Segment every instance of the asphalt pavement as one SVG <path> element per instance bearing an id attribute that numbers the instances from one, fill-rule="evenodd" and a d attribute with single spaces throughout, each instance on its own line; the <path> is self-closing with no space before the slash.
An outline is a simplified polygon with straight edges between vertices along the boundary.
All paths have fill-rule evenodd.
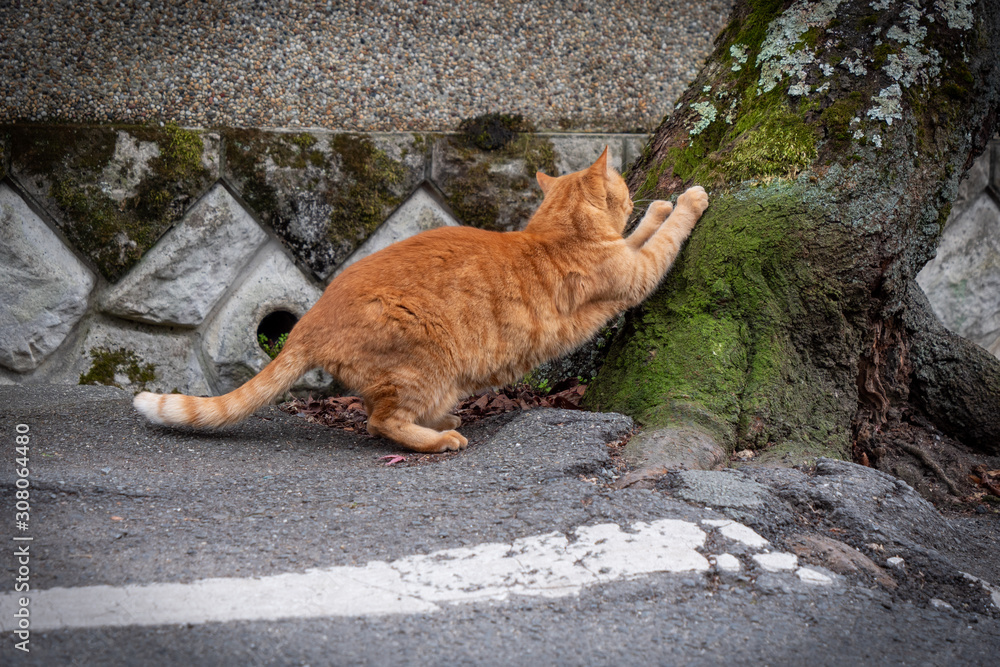
<path id="1" fill-rule="evenodd" d="M 899 480 L 855 464 L 821 459 L 814 468 L 678 471 L 620 489 L 623 470 L 614 445 L 635 429 L 622 415 L 544 409 L 502 415 L 465 428 L 469 450 L 445 455 L 414 455 L 380 439 L 326 428 L 268 407 L 234 428 L 208 433 L 151 426 L 134 413 L 127 393 L 105 387 L 1 387 L 0 406 L 5 444 L 0 474 L 4 581 L 0 591 L 0 654 L 3 664 L 49 665 L 630 664 L 995 664 L 1000 647 L 1000 532 L 995 515 L 943 515 Z"/>

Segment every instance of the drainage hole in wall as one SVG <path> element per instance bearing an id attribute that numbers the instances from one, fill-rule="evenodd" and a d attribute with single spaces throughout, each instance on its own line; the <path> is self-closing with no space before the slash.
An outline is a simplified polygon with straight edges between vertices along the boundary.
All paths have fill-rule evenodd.
<path id="1" fill-rule="evenodd" d="M 284 345 L 288 334 L 296 323 L 298 318 L 293 314 L 284 310 L 272 312 L 263 318 L 257 328 L 257 341 L 261 348 L 272 358 L 276 357 Z"/>

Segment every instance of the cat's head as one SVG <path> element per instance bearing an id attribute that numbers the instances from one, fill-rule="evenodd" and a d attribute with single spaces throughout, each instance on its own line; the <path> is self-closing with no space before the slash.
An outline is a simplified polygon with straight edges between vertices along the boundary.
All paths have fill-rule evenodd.
<path id="1" fill-rule="evenodd" d="M 558 177 L 548 176 L 540 171 L 536 173 L 536 178 L 547 200 L 551 198 L 563 199 L 569 197 L 606 211 L 610 220 L 618 233 L 623 231 L 627 220 L 633 209 L 633 203 L 627 186 L 623 178 L 609 164 L 609 150 L 607 146 L 604 151 L 591 166 L 583 170 Z"/>

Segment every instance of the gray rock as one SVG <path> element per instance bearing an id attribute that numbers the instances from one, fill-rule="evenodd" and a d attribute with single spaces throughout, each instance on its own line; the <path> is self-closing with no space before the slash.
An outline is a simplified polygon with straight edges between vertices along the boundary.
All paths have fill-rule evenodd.
<path id="1" fill-rule="evenodd" d="M 156 324 L 194 326 L 202 322 L 254 253 L 267 240 L 267 235 L 222 186 L 217 185 L 186 215 L 182 222 L 169 231 L 118 284 L 112 287 L 100 300 L 105 312 L 129 319 Z"/>
<path id="2" fill-rule="evenodd" d="M 418 189 L 346 260 L 339 266 L 334 275 L 338 274 L 355 262 L 391 244 L 409 237 L 423 231 L 443 226 L 458 226 L 458 222 L 436 202 L 434 198 L 424 189 Z"/>
<path id="3" fill-rule="evenodd" d="M 630 465 L 642 469 L 658 468 L 662 469 L 715 470 L 722 466 L 726 459 L 725 450 L 708 435 L 692 428 L 664 428 L 641 433 L 631 439 L 622 453 Z"/>
<path id="4" fill-rule="evenodd" d="M 995 355 L 1000 355 L 1000 210 L 988 194 L 983 193 L 966 209 L 950 220 L 942 236 L 936 257 L 922 269 L 917 278 L 935 313 L 949 329 L 975 342 Z"/>
<path id="5" fill-rule="evenodd" d="M 176 333 L 135 323 L 108 321 L 98 316 L 84 324 L 82 341 L 78 344 L 74 362 L 69 371 L 73 378 L 120 387 L 134 393 L 144 389 L 162 393 L 175 391 L 195 395 L 212 395 L 198 357 L 197 340 L 193 333 Z"/>
<path id="6" fill-rule="evenodd" d="M 264 368 L 270 359 L 257 343 L 256 332 L 262 319 L 275 311 L 286 311 L 300 318 L 320 297 L 321 291 L 304 276 L 276 242 L 272 242 L 258 254 L 255 265 L 203 330 L 202 348 L 209 366 L 208 371 L 215 389 L 220 393 L 231 391 L 244 383 Z M 329 385 L 329 377 L 312 373 L 304 386 Z"/>
<path id="7" fill-rule="evenodd" d="M 0 353 L 0 364 L 16 372 L 25 372 L 35 369 L 50 354 L 62 344 L 71 330 L 83 316 L 87 308 L 88 297 L 95 283 L 95 277 L 73 254 L 54 233 L 8 185 L 0 184 L 0 263 L 5 269 L 0 276 Z"/>

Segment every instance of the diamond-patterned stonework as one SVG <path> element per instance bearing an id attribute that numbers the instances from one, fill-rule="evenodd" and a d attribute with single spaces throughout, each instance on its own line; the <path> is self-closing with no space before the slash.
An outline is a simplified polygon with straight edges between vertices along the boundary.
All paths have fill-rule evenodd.
<path id="1" fill-rule="evenodd" d="M 107 280 L 116 281 L 130 269 L 157 240 L 218 177 L 218 138 L 210 133 L 198 133 L 170 126 L 164 128 L 95 126 L 89 127 L 29 125 L 17 128 L 11 135 L 11 172 L 18 182 L 45 210 L 73 246 L 93 263 Z"/>
<path id="2" fill-rule="evenodd" d="M 55 233 L 46 225 L 8 185 L 0 183 L 0 266 L 4 267 L 0 277 L 0 365 L 21 373 L 35 369 L 60 345 L 87 310 L 89 295 L 95 284 L 95 277 L 65 246 Z"/>
<path id="3" fill-rule="evenodd" d="M 423 142 L 409 134 L 386 134 L 364 135 L 320 133 L 278 133 L 253 130 L 231 130 L 226 132 L 226 177 L 265 224 L 273 230 L 291 252 L 301 267 L 318 279 L 325 279 L 408 197 L 424 178 L 426 158 Z"/>
<path id="4" fill-rule="evenodd" d="M 273 242 L 262 250 L 254 267 L 242 282 L 230 294 L 226 302 L 206 325 L 203 334 L 203 351 L 211 366 L 211 380 L 220 392 L 233 390 L 255 375 L 268 363 L 269 359 L 257 342 L 257 329 L 264 317 L 276 311 L 286 311 L 299 318 L 319 299 L 322 291 L 301 273 L 277 243 Z"/>
<path id="5" fill-rule="evenodd" d="M 0 353 L 0 382 L 109 382 L 134 390 L 145 388 L 203 394 L 232 390 L 269 362 L 256 340 L 256 328 L 267 314 L 284 309 L 300 317 L 320 295 L 324 284 L 347 265 L 422 230 L 462 222 L 492 229 L 520 229 L 542 198 L 533 171 L 557 174 L 584 168 L 609 144 L 614 165 L 623 165 L 637 155 L 643 139 L 636 135 L 522 135 L 498 150 L 482 151 L 455 135 L 382 134 L 224 130 L 221 134 L 171 127 L 30 125 L 4 128 L 0 135 L 0 171 L 9 164 L 14 187 L 0 187 L 4 242 L 0 260 L 11 267 L 0 308 L 4 337 Z M 315 370 L 298 385 L 322 390 L 331 378 Z"/>
<path id="6" fill-rule="evenodd" d="M 424 188 L 415 192 L 345 261 L 337 268 L 336 275 L 355 262 L 376 252 L 396 242 L 407 238 L 423 231 L 443 226 L 458 226 L 458 222 L 445 210 L 441 207 Z"/>
<path id="7" fill-rule="evenodd" d="M 103 310 L 109 314 L 144 322 L 167 325 L 196 326 L 202 322 L 254 253 L 267 240 L 267 235 L 222 186 L 217 185 L 141 260 L 139 264 L 101 299 Z"/>

